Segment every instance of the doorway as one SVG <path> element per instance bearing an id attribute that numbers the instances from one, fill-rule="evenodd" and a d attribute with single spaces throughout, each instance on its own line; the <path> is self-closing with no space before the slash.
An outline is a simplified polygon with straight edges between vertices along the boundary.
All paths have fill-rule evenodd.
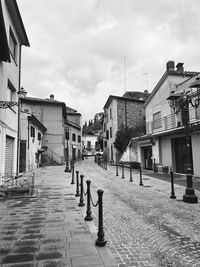
<path id="1" fill-rule="evenodd" d="M 176 172 L 178 173 L 182 173 L 186 174 L 187 172 L 186 168 L 187 166 L 187 158 L 186 139 L 185 137 L 181 137 L 181 138 L 174 139 L 172 144 L 174 144 L 175 160 L 176 168 Z M 190 142 L 191 152 L 190 150 L 191 163 L 192 175 L 193 173 L 193 166 L 192 151 L 191 140 L 190 138 Z"/>
<path id="2" fill-rule="evenodd" d="M 20 174 L 21 172 L 25 172 L 26 170 L 26 140 L 21 140 L 20 143 L 20 156 L 19 169 Z"/>
<path id="3" fill-rule="evenodd" d="M 76 161 L 76 148 L 73 148 L 72 153 L 72 160 L 75 161 Z"/>
<path id="4" fill-rule="evenodd" d="M 147 147 L 143 147 L 144 159 L 144 169 L 148 170 L 152 170 L 152 146 L 145 146 Z"/>

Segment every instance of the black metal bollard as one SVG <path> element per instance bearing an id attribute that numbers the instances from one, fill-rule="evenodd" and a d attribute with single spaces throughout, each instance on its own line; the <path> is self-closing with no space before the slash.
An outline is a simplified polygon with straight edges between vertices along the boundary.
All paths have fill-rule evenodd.
<path id="1" fill-rule="evenodd" d="M 32 177 L 31 190 L 31 194 L 32 196 L 34 192 L 35 182 L 35 173 L 34 171 Z"/>
<path id="2" fill-rule="evenodd" d="M 79 187 L 79 171 L 76 171 L 76 192 L 75 196 L 77 197 L 80 196 Z"/>
<path id="3" fill-rule="evenodd" d="M 71 172 L 69 165 L 69 160 L 67 158 L 66 163 L 65 173 L 66 172 Z"/>
<path id="4" fill-rule="evenodd" d="M 120 165 L 122 166 L 122 179 L 125 179 L 124 172 L 124 164 Z"/>
<path id="5" fill-rule="evenodd" d="M 74 162 L 72 160 L 71 164 L 72 174 L 72 179 L 71 184 L 75 184 L 74 179 Z"/>
<path id="6" fill-rule="evenodd" d="M 83 194 L 84 193 L 83 190 L 83 181 L 84 175 L 80 175 L 81 182 L 80 183 L 81 188 L 80 199 L 78 206 L 85 206 Z"/>
<path id="7" fill-rule="evenodd" d="M 118 163 L 116 163 L 116 176 L 119 176 L 118 169 Z"/>
<path id="8" fill-rule="evenodd" d="M 90 202 L 91 194 L 90 187 L 91 181 L 89 180 L 86 181 L 87 185 L 87 209 L 85 219 L 85 221 L 92 221 L 93 219 L 93 217 L 91 215 L 91 206 Z"/>
<path id="9" fill-rule="evenodd" d="M 98 235 L 98 237 L 95 244 L 96 246 L 101 247 L 106 245 L 107 241 L 106 242 L 104 238 L 103 221 L 103 198 L 102 200 L 103 194 L 103 190 L 99 189 L 97 192 L 98 196 L 99 215 L 98 230 L 97 237 Z"/>
<path id="10" fill-rule="evenodd" d="M 139 186 L 143 186 L 142 175 L 142 169 L 140 165 L 139 169 L 140 175 L 140 181 Z"/>
<path id="11" fill-rule="evenodd" d="M 105 161 L 105 170 L 107 170 L 107 161 Z"/>
<path id="12" fill-rule="evenodd" d="M 175 199 L 176 198 L 174 190 L 174 182 L 173 171 L 170 171 L 171 181 L 171 193 L 170 197 L 171 199 Z"/>
<path id="13" fill-rule="evenodd" d="M 155 157 L 153 160 L 153 172 L 155 172 Z"/>
<path id="14" fill-rule="evenodd" d="M 130 180 L 128 181 L 133 182 L 132 175 L 132 164 L 130 164 Z"/>

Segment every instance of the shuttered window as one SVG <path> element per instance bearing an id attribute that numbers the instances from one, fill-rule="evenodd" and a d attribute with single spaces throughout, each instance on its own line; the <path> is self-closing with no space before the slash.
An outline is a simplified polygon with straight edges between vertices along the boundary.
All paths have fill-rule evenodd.
<path id="1" fill-rule="evenodd" d="M 13 168 L 13 147 L 14 139 L 8 136 L 6 136 L 6 142 L 5 159 L 5 174 L 12 174 Z"/>

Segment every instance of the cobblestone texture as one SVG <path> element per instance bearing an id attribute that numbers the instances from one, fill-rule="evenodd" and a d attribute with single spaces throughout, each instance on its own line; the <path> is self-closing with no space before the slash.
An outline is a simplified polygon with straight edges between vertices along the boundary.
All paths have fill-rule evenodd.
<path id="1" fill-rule="evenodd" d="M 92 160 L 84 161 L 76 164 L 76 169 L 85 176 L 85 180 L 90 179 L 93 198 L 96 194 L 96 190 L 100 188 L 104 190 L 104 228 L 108 246 L 112 252 L 119 267 L 126 266 L 157 267 L 165 266 L 166 267 L 200 267 L 200 204 L 191 204 L 183 203 L 181 199 L 184 192 L 184 187 L 176 186 L 177 199 L 173 200 L 169 198 L 170 194 L 170 183 L 144 176 L 144 186 L 139 186 L 139 174 L 133 174 L 133 183 L 129 183 L 129 175 L 126 170 L 125 175 L 126 179 L 121 179 L 120 175 L 116 177 L 114 167 L 109 167 L 107 171 L 94 164 Z M 92 212 L 97 216 L 96 211 L 93 207 Z M 200 196 L 200 191 L 195 191 L 198 196 Z"/>

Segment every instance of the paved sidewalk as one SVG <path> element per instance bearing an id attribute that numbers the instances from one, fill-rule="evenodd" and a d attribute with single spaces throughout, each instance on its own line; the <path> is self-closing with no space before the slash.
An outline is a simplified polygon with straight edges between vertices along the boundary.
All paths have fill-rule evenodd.
<path id="1" fill-rule="evenodd" d="M 97 238 L 97 226 L 92 222 L 85 222 L 84 218 L 85 212 L 85 208 L 78 207 L 79 198 L 75 198 L 74 186 L 71 185 L 71 173 L 64 173 L 64 167 L 49 167 L 41 168 L 36 170 L 36 187 L 38 191 L 37 197 L 33 198 L 9 199 L 11 200 L 0 201 L 0 267 L 7 267 L 15 266 L 26 267 L 68 267 L 85 267 L 89 266 L 100 267 L 113 267 L 117 266 L 110 251 L 107 247 L 100 248 L 95 246 L 95 241 Z"/>

